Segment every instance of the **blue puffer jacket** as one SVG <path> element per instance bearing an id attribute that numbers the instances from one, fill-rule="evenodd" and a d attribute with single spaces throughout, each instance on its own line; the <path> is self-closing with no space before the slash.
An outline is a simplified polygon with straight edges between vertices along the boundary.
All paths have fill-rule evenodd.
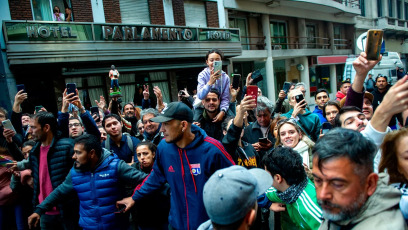
<path id="1" fill-rule="evenodd" d="M 191 130 L 195 136 L 195 139 L 183 149 L 179 148 L 174 143 L 168 143 L 163 139 L 158 146 L 156 153 L 156 159 L 152 171 L 142 184 L 137 187 L 132 198 L 136 201 L 161 188 L 164 183 L 168 181 L 171 191 L 171 208 L 169 218 L 169 223 L 174 229 L 193 230 L 197 229 L 199 225 L 209 219 L 203 203 L 203 188 L 205 183 L 216 170 L 234 165 L 234 162 L 229 154 L 225 150 L 220 142 L 210 137 L 198 126 L 192 125 Z"/>
<path id="2" fill-rule="evenodd" d="M 94 172 L 89 171 L 81 172 L 73 167 L 71 170 L 72 185 L 77 193 L 80 200 L 80 216 L 79 225 L 84 228 L 89 229 L 125 229 L 122 227 L 126 226 L 126 215 L 120 214 L 115 214 L 116 209 L 115 202 L 123 197 L 119 189 L 117 172 L 119 159 L 116 155 L 111 154 L 98 166 Z"/>

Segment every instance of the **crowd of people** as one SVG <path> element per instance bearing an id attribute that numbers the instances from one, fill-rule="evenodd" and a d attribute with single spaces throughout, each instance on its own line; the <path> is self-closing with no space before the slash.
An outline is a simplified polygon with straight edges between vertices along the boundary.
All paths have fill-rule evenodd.
<path id="1" fill-rule="evenodd" d="M 159 86 L 152 89 L 158 101 L 152 104 L 148 87 L 144 87 L 141 104 L 126 103 L 123 107 L 116 96 L 107 102 L 103 96 L 95 102 L 99 112 L 89 112 L 80 101 L 79 92 L 63 93 L 61 110 L 55 115 L 44 108 L 29 114 L 20 107 L 29 96 L 24 90 L 17 92 L 11 112 L 0 107 L 0 183 L 0 229 L 215 229 L 407 229 L 408 213 L 408 132 L 407 128 L 408 106 L 408 74 L 390 87 L 385 76 L 377 77 L 371 93 L 366 90 L 368 73 L 379 61 L 368 61 L 364 52 L 352 63 L 357 73 L 353 82 L 343 82 L 332 101 L 326 88 L 315 91 L 315 107 L 312 112 L 305 100 L 308 88 L 304 83 L 293 83 L 287 91 L 280 90 L 277 102 L 273 103 L 258 90 L 258 96 L 246 95 L 253 81 L 250 73 L 242 90 L 242 98 L 238 98 L 239 88 L 233 88 L 228 75 L 222 70 L 214 71 L 214 62 L 223 60 L 223 53 L 217 49 L 211 49 L 206 56 L 207 67 L 198 75 L 197 95 L 192 95 L 185 89 L 180 90 L 177 102 L 165 103 Z M 6 125 L 8 119 L 13 126 Z"/>

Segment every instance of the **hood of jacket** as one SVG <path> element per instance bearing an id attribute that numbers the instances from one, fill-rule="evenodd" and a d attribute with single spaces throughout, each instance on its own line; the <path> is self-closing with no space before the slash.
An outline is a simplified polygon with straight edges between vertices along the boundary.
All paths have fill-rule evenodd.
<path id="1" fill-rule="evenodd" d="M 344 94 L 340 91 L 339 90 L 336 94 L 336 98 L 344 99 L 343 98 L 347 95 Z"/>
<path id="2" fill-rule="evenodd" d="M 193 124 L 191 126 L 191 131 L 195 136 L 194 140 L 183 149 L 189 150 L 190 149 L 194 149 L 198 147 L 204 140 L 204 139 L 207 135 L 205 131 L 197 126 Z"/>
<path id="3" fill-rule="evenodd" d="M 353 218 L 349 220 L 345 221 L 338 222 L 337 224 L 342 225 L 355 225 L 370 217 L 388 210 L 398 206 L 400 201 L 401 195 L 400 191 L 393 187 L 388 185 L 389 177 L 386 173 L 380 173 L 379 178 L 376 189 L 372 196 L 370 196 L 362 207 L 359 213 Z"/>

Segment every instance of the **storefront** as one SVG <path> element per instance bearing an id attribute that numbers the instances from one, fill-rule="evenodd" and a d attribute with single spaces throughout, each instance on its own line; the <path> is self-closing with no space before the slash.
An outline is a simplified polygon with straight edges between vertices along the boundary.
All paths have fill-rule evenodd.
<path id="1" fill-rule="evenodd" d="M 223 70 L 227 70 L 228 58 L 240 55 L 242 51 L 239 33 L 239 29 L 225 29 L 140 25 L 76 23 L 10 21 L 3 21 L 4 37 L 7 49 L 6 53 L 9 69 L 17 84 L 24 84 L 29 95 L 29 99 L 25 106 L 28 112 L 38 105 L 42 105 L 54 112 L 58 110 L 66 83 L 76 83 L 79 90 L 81 98 L 88 106 L 95 105 L 95 100 L 99 100 L 99 96 L 108 96 L 110 85 L 108 74 L 111 65 L 115 65 L 120 73 L 119 83 L 122 88 L 123 102 L 133 101 L 139 104 L 141 97 L 139 89 L 147 84 L 151 90 L 151 98 L 155 101 L 152 86 L 159 86 L 163 93 L 164 102 L 169 102 L 177 99 L 177 93 L 179 89 L 186 88 L 191 92 L 197 87 L 197 75 L 205 66 L 205 53 L 212 48 L 220 48 L 226 57 Z"/>

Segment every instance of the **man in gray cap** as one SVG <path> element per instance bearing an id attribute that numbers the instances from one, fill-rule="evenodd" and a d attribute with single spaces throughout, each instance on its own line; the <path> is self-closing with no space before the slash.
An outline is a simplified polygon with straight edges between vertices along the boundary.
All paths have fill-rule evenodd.
<path id="1" fill-rule="evenodd" d="M 204 187 L 203 198 L 205 208 L 210 219 L 199 226 L 198 230 L 225 229 L 249 229 L 253 222 L 255 221 L 257 213 L 257 197 L 265 192 L 272 184 L 272 178 L 270 174 L 264 170 L 258 168 L 254 168 L 249 170 L 241 166 L 233 166 L 216 171 L 208 180 Z"/>
<path id="2" fill-rule="evenodd" d="M 137 201 L 157 190 L 161 188 L 163 184 L 167 182 L 170 186 L 171 190 L 171 208 L 169 218 L 171 229 L 184 229 L 189 230 L 197 229 L 198 226 L 209 219 L 205 211 L 202 197 L 204 185 L 209 178 L 216 170 L 234 165 L 234 162 L 230 155 L 226 152 L 221 143 L 207 135 L 204 130 L 193 124 L 193 112 L 188 106 L 181 102 L 173 102 L 168 105 L 162 114 L 149 120 L 162 124 L 160 131 L 163 132 L 164 138 L 158 146 L 156 153 L 156 159 L 151 172 L 142 185 L 137 187 L 132 197 L 129 197 L 117 202 L 117 205 L 124 204 L 126 207 L 125 211 L 129 210 Z"/>

